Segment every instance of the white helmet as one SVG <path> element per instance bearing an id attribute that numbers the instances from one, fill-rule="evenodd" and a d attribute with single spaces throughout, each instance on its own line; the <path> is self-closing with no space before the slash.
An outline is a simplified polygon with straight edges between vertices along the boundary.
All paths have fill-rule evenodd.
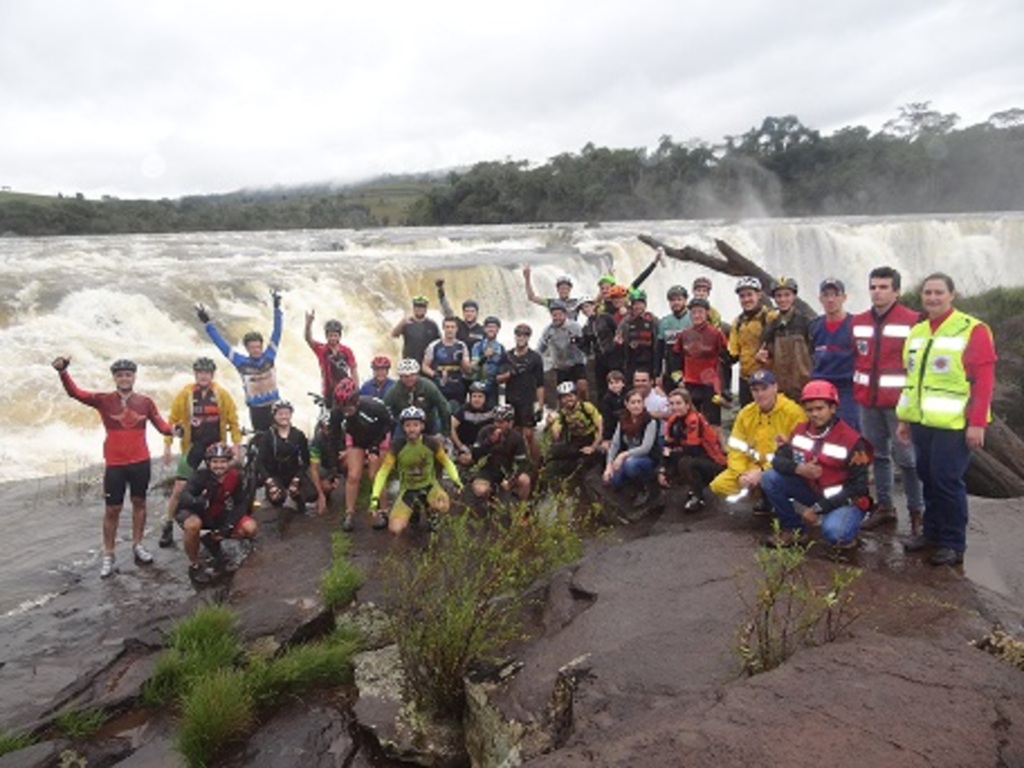
<path id="1" fill-rule="evenodd" d="M 416 374 L 420 373 L 420 364 L 415 359 L 407 358 L 399 362 L 396 368 L 396 372 L 399 376 L 406 375 Z"/>
<path id="2" fill-rule="evenodd" d="M 556 391 L 559 396 L 576 393 L 576 385 L 571 381 L 567 381 L 557 384 Z"/>
<path id="3" fill-rule="evenodd" d="M 736 294 L 745 289 L 752 289 L 758 292 L 762 291 L 762 286 L 760 280 L 754 276 L 746 276 L 738 279 L 735 289 Z"/>
<path id="4" fill-rule="evenodd" d="M 414 406 L 409 406 L 402 410 L 399 417 L 399 421 L 402 423 L 413 420 L 418 420 L 424 423 L 426 418 L 425 412 L 421 408 Z"/>

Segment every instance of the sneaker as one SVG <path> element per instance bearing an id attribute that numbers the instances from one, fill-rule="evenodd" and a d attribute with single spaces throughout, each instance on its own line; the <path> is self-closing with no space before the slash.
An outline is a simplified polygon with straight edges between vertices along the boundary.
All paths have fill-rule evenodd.
<path id="1" fill-rule="evenodd" d="M 141 543 L 133 544 L 133 553 L 135 561 L 137 565 L 151 565 L 154 560 L 152 555 Z"/>
<path id="2" fill-rule="evenodd" d="M 837 542 L 832 544 L 833 549 L 837 551 L 849 551 L 857 548 L 859 545 L 859 540 L 855 537 L 847 541 Z"/>
<path id="3" fill-rule="evenodd" d="M 934 566 L 939 566 L 946 565 L 953 566 L 963 564 L 963 553 L 949 548 L 939 548 L 933 553 L 929 559 L 929 563 Z"/>
<path id="4" fill-rule="evenodd" d="M 388 515 L 384 512 L 378 512 L 373 523 L 372 528 L 377 531 L 386 529 L 388 526 Z"/>
<path id="5" fill-rule="evenodd" d="M 637 492 L 633 499 L 633 504 L 637 506 L 641 506 L 647 503 L 650 498 L 650 493 L 649 489 L 645 487 L 641 487 Z"/>
<path id="6" fill-rule="evenodd" d="M 173 521 L 167 520 L 163 523 L 161 535 L 159 542 L 159 548 L 168 548 L 173 546 Z"/>
<path id="7" fill-rule="evenodd" d="M 880 506 L 875 508 L 861 524 L 861 530 L 872 530 L 882 526 L 895 525 L 897 521 L 897 517 L 896 510 L 890 506 Z"/>
<path id="8" fill-rule="evenodd" d="M 769 517 L 773 516 L 773 511 L 770 503 L 763 494 L 759 494 L 752 508 L 752 513 L 754 517 Z"/>
<path id="9" fill-rule="evenodd" d="M 188 573 L 189 577 L 192 582 L 198 584 L 208 584 L 212 579 L 212 575 L 210 571 L 199 563 L 194 563 L 189 566 Z"/>
<path id="10" fill-rule="evenodd" d="M 922 535 L 918 536 L 914 536 L 904 541 L 903 546 L 904 551 L 910 553 L 923 551 L 931 549 L 935 546 L 934 542 Z"/>
<path id="11" fill-rule="evenodd" d="M 343 521 L 341 525 L 341 530 L 345 532 L 352 532 L 354 529 L 354 513 L 350 512 L 345 514 L 345 516 Z"/>
<path id="12" fill-rule="evenodd" d="M 694 513 L 700 511 L 705 506 L 705 502 L 700 496 L 694 495 L 690 495 L 687 499 L 683 506 L 683 511 L 687 513 Z"/>
<path id="13" fill-rule="evenodd" d="M 113 554 L 105 554 L 102 559 L 100 574 L 100 578 L 108 578 L 118 571 L 115 562 L 115 558 Z"/>

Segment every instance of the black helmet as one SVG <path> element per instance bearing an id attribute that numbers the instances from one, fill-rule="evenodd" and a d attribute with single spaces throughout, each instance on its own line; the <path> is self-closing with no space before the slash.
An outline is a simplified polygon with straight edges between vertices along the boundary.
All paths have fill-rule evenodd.
<path id="1" fill-rule="evenodd" d="M 115 374 L 119 372 L 128 371 L 134 373 L 137 371 L 137 365 L 133 360 L 123 358 L 115 361 L 111 364 L 110 369 L 111 373 Z"/>
<path id="2" fill-rule="evenodd" d="M 469 392 L 471 393 L 475 392 L 486 393 L 487 391 L 487 386 L 486 382 L 480 381 L 473 381 L 469 386 Z"/>
<path id="3" fill-rule="evenodd" d="M 325 334 L 335 332 L 340 334 L 343 330 L 342 322 L 336 319 L 327 320 L 324 326 L 324 330 Z"/>
<path id="4" fill-rule="evenodd" d="M 198 357 L 193 364 L 193 371 L 197 372 L 201 371 L 214 372 L 216 369 L 216 364 L 210 357 Z"/>
<path id="5" fill-rule="evenodd" d="M 258 342 L 262 343 L 264 340 L 262 334 L 256 331 L 250 331 L 245 333 L 242 340 L 245 345 L 249 344 L 251 342 Z"/>
<path id="6" fill-rule="evenodd" d="M 477 301 L 473 299 L 467 299 L 461 303 L 462 309 L 464 310 L 468 308 L 479 310 L 479 305 Z"/>
<path id="7" fill-rule="evenodd" d="M 494 316 L 487 316 L 484 321 L 484 325 L 497 325 L 500 329 L 501 325 L 501 321 L 498 317 Z"/>
<path id="8" fill-rule="evenodd" d="M 667 299 L 671 299 L 674 297 L 681 297 L 684 299 L 688 299 L 689 294 L 686 288 L 680 285 L 674 285 L 667 290 Z"/>

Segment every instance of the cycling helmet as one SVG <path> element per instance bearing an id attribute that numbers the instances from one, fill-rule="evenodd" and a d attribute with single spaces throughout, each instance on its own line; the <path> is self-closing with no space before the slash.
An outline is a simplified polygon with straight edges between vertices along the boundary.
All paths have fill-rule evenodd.
<path id="1" fill-rule="evenodd" d="M 525 323 L 521 323 L 516 325 L 514 329 L 514 335 L 521 335 L 532 336 L 532 327 Z"/>
<path id="2" fill-rule="evenodd" d="M 501 322 L 499 318 L 495 316 L 487 316 L 484 321 L 484 325 L 496 325 L 500 328 L 501 326 Z"/>
<path id="3" fill-rule="evenodd" d="M 631 303 L 636 301 L 640 301 L 647 302 L 647 295 L 645 291 L 639 288 L 635 288 L 629 291 L 628 296 Z"/>
<path id="4" fill-rule="evenodd" d="M 712 282 L 708 277 L 704 276 L 700 276 L 694 280 L 693 285 L 693 290 L 697 290 L 699 288 L 704 288 L 710 291 L 712 288 Z"/>
<path id="5" fill-rule="evenodd" d="M 474 309 L 479 310 L 479 305 L 477 301 L 473 299 L 468 299 L 463 301 L 461 306 L 463 310 L 470 308 Z"/>
<path id="6" fill-rule="evenodd" d="M 474 392 L 485 393 L 487 392 L 487 384 L 482 381 L 473 381 L 469 386 L 469 392 L 472 393 Z"/>
<path id="7" fill-rule="evenodd" d="M 334 400 L 336 404 L 341 404 L 358 396 L 357 388 L 355 382 L 350 378 L 342 378 L 336 385 L 334 389 Z"/>
<path id="8" fill-rule="evenodd" d="M 794 294 L 798 294 L 798 284 L 795 279 L 788 277 L 779 277 L 772 289 L 772 293 L 780 289 L 790 289 Z"/>
<path id="9" fill-rule="evenodd" d="M 219 442 L 208 446 L 205 452 L 205 457 L 207 460 L 217 458 L 221 458 L 230 459 L 234 458 L 234 454 L 231 448 L 227 443 Z"/>
<path id="10" fill-rule="evenodd" d="M 598 281 L 599 286 L 607 285 L 612 286 L 616 284 L 616 279 L 614 275 L 610 274 L 605 274 L 600 277 Z"/>
<path id="11" fill-rule="evenodd" d="M 512 405 L 506 404 L 495 406 L 493 413 L 496 421 L 511 421 L 514 419 L 515 409 Z"/>
<path id="12" fill-rule="evenodd" d="M 325 334 L 335 332 L 340 334 L 343 330 L 342 322 L 336 319 L 332 319 L 325 322 L 324 329 Z"/>
<path id="13" fill-rule="evenodd" d="M 371 360 L 371 368 L 383 368 L 390 369 L 391 365 L 390 359 L 386 356 L 382 355 L 378 355 Z"/>
<path id="14" fill-rule="evenodd" d="M 216 364 L 211 358 L 205 357 L 198 357 L 193 364 L 193 371 L 201 371 L 214 372 L 216 369 Z"/>
<path id="15" fill-rule="evenodd" d="M 425 423 L 426 417 L 425 412 L 421 408 L 414 406 L 409 406 L 402 410 L 399 417 L 400 422 L 404 423 L 408 421 L 417 420 Z"/>
<path id="16" fill-rule="evenodd" d="M 553 300 L 549 302 L 548 307 L 549 311 L 560 310 L 564 312 L 567 311 L 567 305 L 564 301 L 560 300 Z"/>
<path id="17" fill-rule="evenodd" d="M 628 292 L 625 286 L 620 285 L 616 284 L 611 287 L 608 292 L 609 298 L 622 298 L 626 297 Z"/>
<path id="18" fill-rule="evenodd" d="M 557 385 L 556 390 L 558 396 L 560 397 L 564 395 L 576 393 L 576 385 L 571 381 L 566 381 Z"/>
<path id="19" fill-rule="evenodd" d="M 759 292 L 763 289 L 760 281 L 757 277 L 751 276 L 746 276 L 739 279 L 736 284 L 735 291 L 738 295 L 742 290 L 750 289 Z"/>
<path id="20" fill-rule="evenodd" d="M 133 360 L 121 358 L 115 361 L 111 364 L 110 369 L 111 373 L 114 374 L 125 371 L 135 373 L 137 370 L 137 365 Z"/>
<path id="21" fill-rule="evenodd" d="M 674 285 L 668 289 L 666 299 L 671 299 L 675 297 L 681 297 L 686 300 L 689 296 L 689 292 L 682 285 Z"/>
<path id="22" fill-rule="evenodd" d="M 244 346 L 252 342 L 258 342 L 262 343 L 264 340 L 262 334 L 256 331 L 250 331 L 245 333 L 242 339 Z"/>
<path id="23" fill-rule="evenodd" d="M 811 380 L 802 389 L 800 400 L 804 402 L 812 400 L 824 400 L 838 405 L 839 399 L 838 392 L 835 386 L 830 382 L 823 380 Z"/>
<path id="24" fill-rule="evenodd" d="M 701 307 L 707 310 L 710 310 L 710 302 L 706 298 L 700 297 L 695 297 L 688 302 L 688 308 L 692 309 L 695 307 Z"/>
<path id="25" fill-rule="evenodd" d="M 412 305 L 415 306 L 419 305 L 422 306 L 426 306 L 430 303 L 427 297 L 421 294 L 419 294 L 412 297 Z"/>
<path id="26" fill-rule="evenodd" d="M 556 287 L 563 284 L 566 284 L 571 287 L 573 286 L 573 281 L 569 276 L 565 275 L 561 275 L 555 280 Z"/>
<path id="27" fill-rule="evenodd" d="M 279 399 L 273 403 L 271 410 L 272 411 L 272 415 L 277 413 L 280 410 L 285 410 L 294 411 L 292 404 L 288 401 L 284 399 Z"/>
<path id="28" fill-rule="evenodd" d="M 396 367 L 396 371 L 399 376 L 406 375 L 420 374 L 420 364 L 415 359 L 407 358 L 400 361 Z"/>

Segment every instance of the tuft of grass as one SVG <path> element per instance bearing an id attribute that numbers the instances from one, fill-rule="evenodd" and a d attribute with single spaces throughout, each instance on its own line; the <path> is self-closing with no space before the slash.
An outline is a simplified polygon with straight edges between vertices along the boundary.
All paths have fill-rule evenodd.
<path id="1" fill-rule="evenodd" d="M 228 743 L 241 737 L 245 734 L 254 720 L 255 704 L 244 672 L 236 669 L 220 669 L 207 676 L 195 680 L 193 685 L 183 696 L 181 710 L 182 714 L 176 746 L 190 768 L 204 768 Z"/>
<path id="2" fill-rule="evenodd" d="M 311 688 L 351 683 L 353 678 L 351 659 L 361 646 L 358 632 L 352 628 L 342 626 L 324 640 L 316 643 L 294 646 L 282 655 L 269 661 L 253 660 L 247 671 L 247 678 L 251 693 L 257 704 L 265 707 L 284 695 L 300 693 Z"/>
<path id="3" fill-rule="evenodd" d="M 69 710 L 59 714 L 55 719 L 54 724 L 60 732 L 70 739 L 75 740 L 82 740 L 90 738 L 100 729 L 107 719 L 106 713 L 101 710 Z"/>
<path id="4" fill-rule="evenodd" d="M 321 596 L 326 607 L 333 611 L 345 606 L 352 602 L 358 589 L 363 584 L 363 575 L 347 558 L 351 545 L 351 538 L 340 532 L 334 532 L 331 537 L 332 557 L 331 567 L 321 575 Z"/>
<path id="5" fill-rule="evenodd" d="M 582 541 L 565 504 L 543 520 L 523 521 L 522 515 L 510 510 L 504 515 L 500 511 L 485 521 L 465 516 L 447 516 L 426 550 L 410 558 L 407 554 L 386 561 L 384 575 L 388 604 L 405 675 L 406 693 L 424 713 L 458 717 L 465 709 L 464 677 L 473 662 L 497 660 L 499 652 L 512 642 L 524 638 L 524 610 L 531 596 L 529 588 L 540 578 L 582 555 Z"/>
<path id="6" fill-rule="evenodd" d="M 30 734 L 19 734 L 0 732 L 0 756 L 26 748 L 34 744 L 37 740 Z"/>

